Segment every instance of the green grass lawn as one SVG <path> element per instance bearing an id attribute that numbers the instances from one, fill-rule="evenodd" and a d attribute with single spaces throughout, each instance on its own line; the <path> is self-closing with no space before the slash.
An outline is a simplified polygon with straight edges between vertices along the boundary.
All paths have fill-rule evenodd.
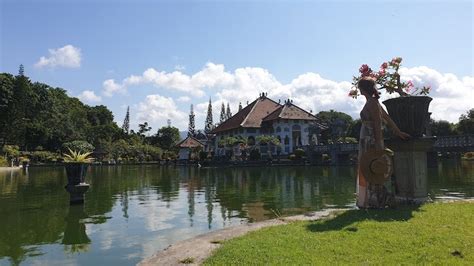
<path id="1" fill-rule="evenodd" d="M 352 264 L 440 264 L 444 265 L 459 264 L 474 265 L 474 203 L 457 202 L 455 203 L 436 203 L 426 204 L 418 208 L 407 208 L 380 210 L 352 210 L 342 213 L 331 219 L 312 222 L 296 222 L 286 225 L 266 228 L 226 242 L 204 263 L 221 265 L 234 264 Z"/>

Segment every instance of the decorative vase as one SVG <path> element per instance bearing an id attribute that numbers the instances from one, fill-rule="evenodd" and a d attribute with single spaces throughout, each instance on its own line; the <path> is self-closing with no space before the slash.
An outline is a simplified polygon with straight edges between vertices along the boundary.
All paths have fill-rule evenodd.
<path id="1" fill-rule="evenodd" d="M 68 180 L 68 185 L 77 185 L 81 183 L 84 183 L 85 179 L 85 175 L 86 175 L 89 164 L 85 163 L 66 163 L 65 166 L 67 176 Z"/>
<path id="2" fill-rule="evenodd" d="M 428 123 L 429 115 L 428 109 L 432 98 L 427 96 L 410 96 L 408 97 L 401 97 L 389 99 L 383 102 L 387 109 L 389 115 L 400 130 L 407 133 L 412 137 L 422 137 Z"/>

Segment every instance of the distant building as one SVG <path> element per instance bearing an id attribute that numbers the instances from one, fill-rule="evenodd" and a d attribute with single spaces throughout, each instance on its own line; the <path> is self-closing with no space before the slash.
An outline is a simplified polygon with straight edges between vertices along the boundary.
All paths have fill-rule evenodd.
<path id="1" fill-rule="evenodd" d="M 181 160 L 187 160 L 192 159 L 192 156 L 198 156 L 198 154 L 192 154 L 196 151 L 199 150 L 203 150 L 205 145 L 200 141 L 192 136 L 188 136 L 182 141 L 177 144 L 179 148 L 179 154 L 178 159 Z"/>
<path id="2" fill-rule="evenodd" d="M 312 138 L 310 135 L 310 127 L 323 127 L 315 116 L 292 103 L 289 99 L 283 105 L 266 97 L 266 94 L 262 93 L 259 98 L 249 104 L 240 111 L 219 125 L 210 132 L 215 135 L 214 147 L 217 151 L 217 143 L 222 139 L 228 137 L 242 137 L 247 140 L 247 144 L 251 146 L 256 144 L 256 138 L 260 135 L 267 135 L 274 136 L 280 140 L 281 146 L 281 154 L 287 154 L 291 153 L 296 149 L 309 144 Z M 276 150 L 272 150 L 273 155 Z"/>

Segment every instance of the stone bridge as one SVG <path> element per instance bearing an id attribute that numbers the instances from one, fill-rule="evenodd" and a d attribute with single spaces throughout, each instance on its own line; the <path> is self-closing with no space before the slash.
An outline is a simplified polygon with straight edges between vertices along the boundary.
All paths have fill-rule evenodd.
<path id="1" fill-rule="evenodd" d="M 350 163 L 351 153 L 354 157 L 358 151 L 358 144 L 348 143 L 335 143 L 337 144 L 317 145 L 306 146 L 305 149 L 312 164 L 313 163 L 322 163 L 322 154 L 328 154 L 331 158 L 331 164 L 335 165 L 340 164 L 345 164 Z M 435 154 L 440 153 L 446 153 L 459 154 L 467 152 L 474 152 L 474 134 L 465 135 L 443 136 L 437 137 L 432 149 L 429 153 Z"/>

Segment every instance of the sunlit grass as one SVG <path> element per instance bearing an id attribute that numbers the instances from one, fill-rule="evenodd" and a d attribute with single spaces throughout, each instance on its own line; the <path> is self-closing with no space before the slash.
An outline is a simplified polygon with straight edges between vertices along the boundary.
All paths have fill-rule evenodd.
<path id="1" fill-rule="evenodd" d="M 343 213 L 332 219 L 314 222 L 297 222 L 287 225 L 266 228 L 226 242 L 206 263 L 219 265 L 238 264 L 328 264 L 336 263 L 343 264 L 411 264 L 430 263 L 446 265 L 457 264 L 465 264 L 474 265 L 474 203 L 458 202 L 456 203 L 437 203 L 427 204 L 419 208 L 406 208 L 394 210 L 351 210 Z"/>

